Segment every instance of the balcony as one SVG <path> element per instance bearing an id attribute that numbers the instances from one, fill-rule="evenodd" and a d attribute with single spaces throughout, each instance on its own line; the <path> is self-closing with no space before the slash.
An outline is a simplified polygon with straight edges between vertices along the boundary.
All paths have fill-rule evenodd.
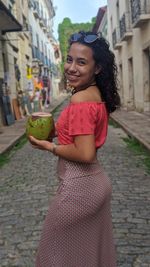
<path id="1" fill-rule="evenodd" d="M 0 32 L 1 30 L 3 35 L 4 34 L 7 32 L 11 32 L 22 31 L 22 26 L 19 22 L 11 12 L 1 0 L 0 1 Z"/>
<path id="2" fill-rule="evenodd" d="M 34 0 L 29 0 L 28 3 L 28 7 L 30 8 L 34 8 Z"/>
<path id="3" fill-rule="evenodd" d="M 35 18 L 39 18 L 40 15 L 39 4 L 37 1 L 34 1 L 34 6 L 33 13 L 35 17 Z"/>
<path id="4" fill-rule="evenodd" d="M 120 32 L 120 28 L 119 27 L 115 29 L 112 34 L 113 46 L 114 49 L 117 50 L 121 48 L 122 44 L 121 45 Z"/>
<path id="5" fill-rule="evenodd" d="M 41 18 L 39 21 L 40 26 L 43 27 L 45 26 L 44 23 L 43 19 Z"/>
<path id="6" fill-rule="evenodd" d="M 132 19 L 132 23 L 134 28 L 139 27 L 144 23 L 148 21 L 149 19 L 150 21 L 150 1 L 148 0 L 131 0 L 131 7 Z"/>
<path id="7" fill-rule="evenodd" d="M 43 30 L 46 34 L 47 30 L 47 19 L 43 19 L 44 27 L 43 25 Z"/>
<path id="8" fill-rule="evenodd" d="M 46 23 L 45 25 L 45 20 L 41 18 L 39 21 L 39 23 L 44 32 L 48 31 L 47 30 Z"/>
<path id="9" fill-rule="evenodd" d="M 120 21 L 120 35 L 121 41 L 126 41 L 132 37 L 133 33 L 132 34 L 131 21 L 131 17 L 130 13 L 124 13 Z"/>

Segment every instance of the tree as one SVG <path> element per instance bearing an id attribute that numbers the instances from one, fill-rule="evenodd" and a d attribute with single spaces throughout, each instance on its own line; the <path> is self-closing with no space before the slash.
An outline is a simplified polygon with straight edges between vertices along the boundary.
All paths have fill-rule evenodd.
<path id="1" fill-rule="evenodd" d="M 63 22 L 59 24 L 58 29 L 59 40 L 60 44 L 60 48 L 62 55 L 62 61 L 61 70 L 63 73 L 64 67 L 64 63 L 66 59 L 68 47 L 68 40 L 71 34 L 73 34 L 75 32 L 82 31 L 80 30 L 88 31 L 92 31 L 92 29 L 95 23 L 96 19 L 95 17 L 93 18 L 92 18 L 91 22 L 83 23 L 72 23 L 70 19 L 71 18 L 65 17 L 67 18 L 64 18 Z"/>

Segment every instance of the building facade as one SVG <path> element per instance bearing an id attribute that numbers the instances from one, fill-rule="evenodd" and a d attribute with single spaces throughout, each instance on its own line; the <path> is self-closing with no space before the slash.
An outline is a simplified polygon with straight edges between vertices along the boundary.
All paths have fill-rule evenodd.
<path id="1" fill-rule="evenodd" d="M 18 58 L 18 37 L 17 33 L 21 31 L 22 31 L 22 26 L 15 14 L 16 13 L 14 9 L 13 10 L 14 1 L 0 1 L 0 125 L 8 125 L 13 123 L 14 121 L 14 115 L 12 109 L 12 99 L 14 96 L 14 92 L 15 82 L 14 77 L 15 73 L 14 64 L 14 57 Z"/>
<path id="2" fill-rule="evenodd" d="M 51 0 L 41 0 L 37 1 L 29 0 L 29 26 L 31 34 L 32 57 L 32 68 L 33 80 L 38 78 L 42 79 L 44 76 L 44 81 L 49 81 L 50 87 L 50 97 L 52 98 L 59 94 L 59 77 L 57 59 L 55 52 L 56 43 L 57 43 L 53 35 L 53 18 L 55 14 L 54 8 Z"/>
<path id="3" fill-rule="evenodd" d="M 37 0 L 39 1 L 31 0 L 26 1 L 18 0 L 0 0 L 0 4 L 6 12 L 1 9 L 0 28 L 0 33 L 1 37 L 0 42 L 0 125 L 9 125 L 15 122 L 15 119 L 19 119 L 23 116 L 28 114 L 30 111 L 27 104 L 23 104 L 24 100 L 28 98 L 29 90 L 34 90 L 36 88 L 35 83 L 35 79 L 37 82 L 42 81 L 42 87 L 46 89 L 49 88 L 48 94 L 51 94 L 51 98 L 59 94 L 59 83 L 58 58 L 58 54 L 61 55 L 58 50 L 56 54 L 56 47 L 57 43 L 53 35 L 53 18 L 55 13 L 52 0 Z"/>
<path id="4" fill-rule="evenodd" d="M 108 21 L 107 16 L 107 6 L 102 6 L 104 7 L 100 7 L 97 14 L 96 19 L 96 21 L 94 26 L 92 30 L 93 32 L 97 33 L 101 33 L 103 37 L 107 40 L 108 40 L 108 26 L 107 19 Z"/>
<path id="5" fill-rule="evenodd" d="M 136 110 L 140 112 L 150 112 L 150 0 L 128 0 L 124 1 L 120 0 L 108 0 L 108 30 L 109 40 L 113 49 L 115 53 L 118 66 L 119 73 L 120 87 L 120 93 L 123 106 L 128 109 L 132 110 Z"/>

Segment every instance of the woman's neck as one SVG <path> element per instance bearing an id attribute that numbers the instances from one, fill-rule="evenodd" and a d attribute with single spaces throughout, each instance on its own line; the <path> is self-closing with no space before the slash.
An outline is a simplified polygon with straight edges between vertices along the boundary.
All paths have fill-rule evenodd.
<path id="1" fill-rule="evenodd" d="M 72 91 L 72 95 L 80 91 L 85 90 L 90 87 L 93 86 L 97 85 L 96 84 L 96 82 L 92 82 L 92 83 L 84 87 L 80 88 L 74 88 Z"/>

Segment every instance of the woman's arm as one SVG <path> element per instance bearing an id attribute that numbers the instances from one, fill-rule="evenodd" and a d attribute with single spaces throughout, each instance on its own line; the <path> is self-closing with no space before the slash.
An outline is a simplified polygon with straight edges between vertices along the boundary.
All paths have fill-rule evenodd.
<path id="1" fill-rule="evenodd" d="M 35 138 L 31 136 L 30 135 L 29 140 L 34 148 L 36 148 L 50 151 L 51 152 L 58 156 L 62 157 L 68 160 L 74 161 L 85 162 L 89 163 L 93 161 L 94 160 L 96 155 L 95 140 L 94 135 L 79 135 L 81 136 L 77 136 L 74 138 L 74 142 L 73 144 L 61 145 L 54 145 L 54 143 L 42 140 L 35 139 Z"/>
<path id="2" fill-rule="evenodd" d="M 76 136 L 73 144 L 65 145 L 60 145 L 56 146 L 55 150 L 55 154 L 66 159 L 74 161 L 88 162 L 92 162 L 95 158 L 96 154 L 95 144 L 95 140 L 94 135 L 82 135 L 80 136 Z"/>

